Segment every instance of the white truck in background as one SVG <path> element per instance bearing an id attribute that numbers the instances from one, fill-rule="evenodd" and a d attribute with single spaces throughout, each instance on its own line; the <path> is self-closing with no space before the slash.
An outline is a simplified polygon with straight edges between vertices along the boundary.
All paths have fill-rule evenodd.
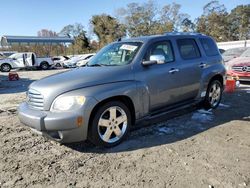
<path id="1" fill-rule="evenodd" d="M 26 52 L 22 53 L 16 53 L 8 57 L 9 58 L 0 59 L 0 66 L 1 72 L 8 72 L 12 69 L 21 68 L 25 68 L 32 67 L 41 68 L 42 70 L 46 70 L 48 69 L 54 64 L 51 58 L 47 57 L 37 57 L 35 53 L 31 52 Z"/>

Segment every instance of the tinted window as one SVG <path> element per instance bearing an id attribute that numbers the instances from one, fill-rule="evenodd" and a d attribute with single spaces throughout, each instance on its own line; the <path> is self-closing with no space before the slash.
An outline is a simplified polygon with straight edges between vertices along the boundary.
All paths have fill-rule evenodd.
<path id="1" fill-rule="evenodd" d="M 83 59 L 86 60 L 92 57 L 94 55 L 90 55 L 86 57 Z"/>
<path id="2" fill-rule="evenodd" d="M 155 44 L 150 48 L 149 53 L 148 53 L 146 58 L 144 59 L 149 60 L 151 55 L 161 55 L 165 57 L 165 62 L 170 62 L 174 61 L 174 57 L 171 44 L 169 41 L 165 41 L 163 42 L 159 42 Z"/>
<path id="3" fill-rule="evenodd" d="M 217 47 L 212 39 L 208 38 L 201 38 L 200 40 L 203 48 L 207 56 L 213 56 L 218 55 L 218 52 Z"/>
<path id="4" fill-rule="evenodd" d="M 197 45 L 194 39 L 179 39 L 178 41 L 177 39 L 177 44 L 182 58 L 185 59 L 193 59 L 198 58 L 200 57 L 200 53 Z"/>

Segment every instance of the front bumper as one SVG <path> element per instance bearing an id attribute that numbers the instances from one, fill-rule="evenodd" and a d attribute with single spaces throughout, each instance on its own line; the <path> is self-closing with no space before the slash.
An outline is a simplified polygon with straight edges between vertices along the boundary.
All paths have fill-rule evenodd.
<path id="1" fill-rule="evenodd" d="M 242 81 L 250 81 L 250 72 L 238 72 L 230 70 L 231 71 L 227 71 L 227 75 L 233 77 L 234 77 L 239 80 Z"/>
<path id="2" fill-rule="evenodd" d="M 27 103 L 25 102 L 19 106 L 18 112 L 18 116 L 21 122 L 32 129 L 41 134 L 52 139 L 57 141 L 61 143 L 69 143 L 74 142 L 83 141 L 87 139 L 88 119 L 83 118 L 84 114 L 83 109 L 79 109 L 79 111 L 69 112 L 62 112 L 58 113 L 47 111 L 41 111 L 30 109 Z M 77 124 L 77 118 L 82 116 L 83 120 L 81 124 Z"/>

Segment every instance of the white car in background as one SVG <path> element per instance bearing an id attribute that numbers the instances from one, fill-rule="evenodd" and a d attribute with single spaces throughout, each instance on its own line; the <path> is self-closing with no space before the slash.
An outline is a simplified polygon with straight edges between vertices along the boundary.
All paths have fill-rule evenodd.
<path id="1" fill-rule="evenodd" d="M 81 67 L 86 65 L 91 58 L 96 54 L 94 53 L 90 54 L 85 54 L 85 57 L 77 62 L 76 65 L 77 67 Z"/>
<path id="2" fill-rule="evenodd" d="M 0 55 L 0 59 L 2 59 L 6 58 L 1 52 Z"/>
<path id="3" fill-rule="evenodd" d="M 76 55 L 71 57 L 70 59 L 63 62 L 63 67 L 66 68 L 75 68 L 77 67 L 77 63 L 82 60 L 83 60 L 90 55 L 92 54 L 84 54 L 82 55 Z"/>
<path id="4" fill-rule="evenodd" d="M 63 67 L 64 60 L 65 61 L 66 61 L 70 59 L 70 57 L 66 56 L 54 56 L 56 57 L 52 57 L 52 61 L 54 62 L 54 66 L 57 67 Z"/>
<path id="5" fill-rule="evenodd" d="M 19 68 L 24 68 L 33 67 L 40 68 L 44 70 L 46 70 L 48 69 L 54 64 L 51 58 L 44 57 L 37 57 L 35 53 L 31 52 L 26 52 L 22 53 L 16 53 L 8 57 L 9 58 L 0 59 L 0 68 L 2 72 L 8 72 L 12 69 Z"/>

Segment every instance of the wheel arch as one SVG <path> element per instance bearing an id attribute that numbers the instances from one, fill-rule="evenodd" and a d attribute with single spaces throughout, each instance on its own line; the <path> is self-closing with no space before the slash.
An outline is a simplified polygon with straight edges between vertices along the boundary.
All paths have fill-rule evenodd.
<path id="1" fill-rule="evenodd" d="M 136 124 L 135 123 L 136 116 L 135 113 L 135 108 L 134 104 L 132 100 L 129 96 L 123 95 L 119 95 L 117 96 L 113 96 L 105 99 L 97 103 L 92 110 L 90 114 L 90 116 L 88 124 L 88 133 L 89 133 L 91 125 L 91 123 L 93 120 L 95 114 L 100 107 L 105 104 L 112 101 L 117 101 L 121 102 L 128 107 L 131 113 L 131 117 L 132 125 Z"/>
<path id="2" fill-rule="evenodd" d="M 215 80 L 218 80 L 221 84 L 223 88 L 224 86 L 224 79 L 222 75 L 221 74 L 217 74 L 212 77 L 210 79 L 208 83 L 208 87 L 209 85 L 209 84 Z"/>
<path id="3" fill-rule="evenodd" d="M 46 63 L 48 65 L 49 65 L 48 61 L 47 61 L 44 60 L 40 62 L 40 65 Z"/>

